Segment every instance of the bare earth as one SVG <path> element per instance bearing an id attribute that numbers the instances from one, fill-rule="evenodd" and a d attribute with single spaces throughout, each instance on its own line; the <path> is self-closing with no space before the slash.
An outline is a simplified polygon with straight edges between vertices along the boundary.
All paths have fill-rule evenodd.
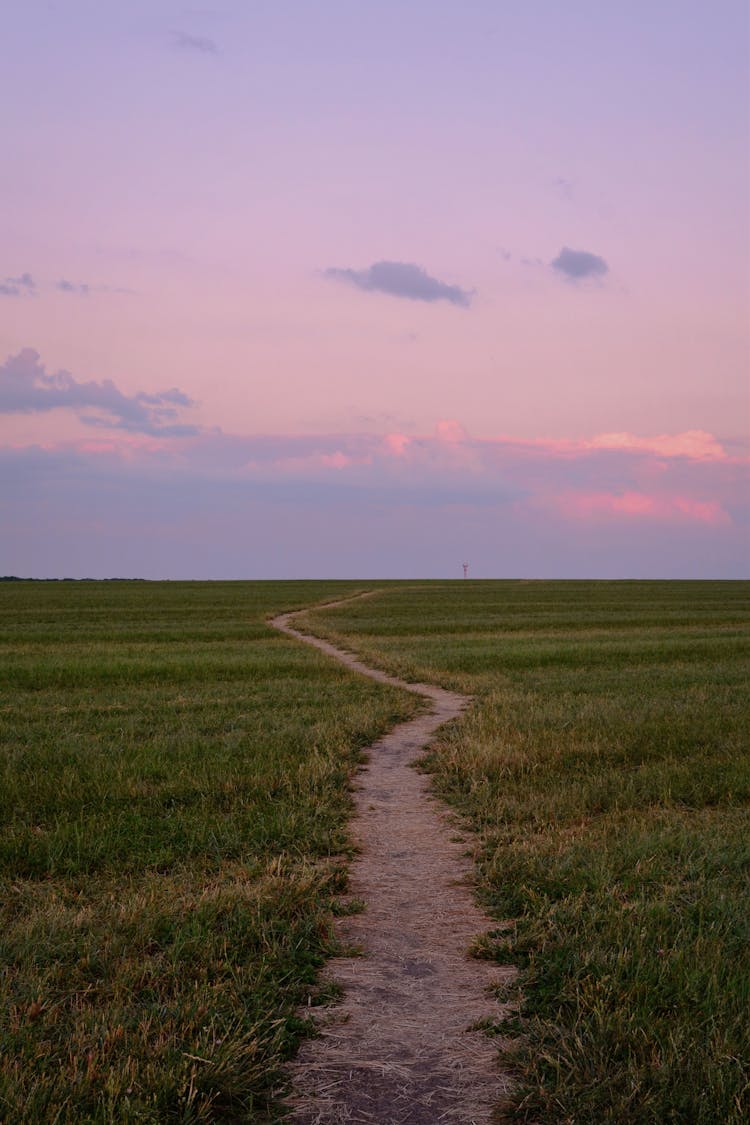
<path id="1" fill-rule="evenodd" d="M 510 980 L 516 970 L 469 958 L 467 951 L 474 937 L 494 924 L 477 907 L 468 881 L 469 867 L 446 813 L 430 795 L 428 779 L 411 766 L 442 724 L 459 715 L 471 700 L 431 685 L 406 683 L 361 663 L 356 657 L 320 639 L 300 633 L 288 623 L 293 614 L 283 614 L 271 622 L 278 630 L 311 644 L 359 673 L 422 695 L 433 703 L 430 712 L 398 726 L 368 749 L 369 764 L 358 773 L 355 793 L 357 812 L 352 828 L 361 851 L 351 868 L 350 895 L 365 902 L 365 912 L 340 920 L 339 938 L 362 949 L 364 956 L 331 960 L 327 972 L 344 990 L 342 1003 L 323 1009 L 319 1038 L 307 1041 L 289 1070 L 294 1092 L 288 1100 L 291 1120 L 309 1125 L 338 1122 L 423 1125 L 489 1122 L 508 1089 L 509 1079 L 498 1066 L 500 1042 L 471 1027 L 486 1019 L 497 1019 L 503 1012 L 490 987 Z"/>

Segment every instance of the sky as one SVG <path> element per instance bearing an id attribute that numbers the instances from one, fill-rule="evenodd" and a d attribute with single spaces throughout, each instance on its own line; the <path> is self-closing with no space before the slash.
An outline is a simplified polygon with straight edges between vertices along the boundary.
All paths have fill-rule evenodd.
<path id="1" fill-rule="evenodd" d="M 634 0 L 630 3 L 472 0 L 128 0 L 13 0 L 4 8 L 0 61 L 6 92 L 0 134 L 0 573 L 34 577 L 256 578 L 459 578 L 467 561 L 471 578 L 741 578 L 750 563 L 750 167 L 748 9 L 745 0 Z"/>

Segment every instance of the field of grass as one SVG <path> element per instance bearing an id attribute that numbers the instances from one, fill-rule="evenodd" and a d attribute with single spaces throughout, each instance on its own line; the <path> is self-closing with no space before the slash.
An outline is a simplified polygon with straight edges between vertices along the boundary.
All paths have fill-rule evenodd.
<path id="1" fill-rule="evenodd" d="M 24 1122 L 259 1120 L 271 1112 L 280 1066 L 306 1029 L 295 1010 L 315 995 L 315 972 L 332 948 L 331 920 L 347 854 L 348 777 L 361 747 L 417 706 L 410 697 L 350 675 L 324 657 L 267 629 L 270 614 L 375 586 L 371 583 L 0 583 L 0 1120 Z M 376 597 L 307 615 L 309 626 L 409 679 L 430 679 L 475 695 L 475 705 L 439 741 L 427 762 L 439 790 L 478 828 L 481 894 L 501 924 L 480 952 L 522 967 L 516 1035 L 519 1084 L 512 1118 L 536 1122 L 737 1124 L 750 1120 L 750 708 L 747 702 L 749 586 L 741 583 L 384 583 Z"/>
<path id="2" fill-rule="evenodd" d="M 361 748 L 417 706 L 411 697 L 348 673 L 323 656 L 268 629 L 268 615 L 356 590 L 346 583 L 12 583 L 0 583 L 0 1120 L 11 1122 L 134 1122 L 260 1120 L 269 1107 L 281 1064 L 305 1029 L 294 1010 L 313 996 L 316 970 L 331 947 L 332 898 L 342 887 L 349 777 Z"/>
<path id="3" fill-rule="evenodd" d="M 376 597 L 306 616 L 309 626 L 407 679 L 427 679 L 474 694 L 476 703 L 461 721 L 443 734 L 427 762 L 438 788 L 480 832 L 480 887 L 489 910 L 504 923 L 487 943 L 484 954 L 517 962 L 522 969 L 515 1056 L 519 1085 L 510 1119 L 531 1122 L 735 1125 L 750 1121 L 750 646 L 748 583 L 646 582 L 466 582 L 389 585 Z"/>

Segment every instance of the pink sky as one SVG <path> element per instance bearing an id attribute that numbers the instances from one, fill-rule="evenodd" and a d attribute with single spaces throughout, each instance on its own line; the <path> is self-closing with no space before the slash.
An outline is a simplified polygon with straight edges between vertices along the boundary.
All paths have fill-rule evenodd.
<path id="1" fill-rule="evenodd" d="M 271 4 L 138 2 L 118 7 L 77 0 L 58 8 L 33 0 L 9 14 L 0 50 L 6 83 L 20 93 L 2 126 L 4 162 L 0 296 L 0 509 L 3 521 L 1 573 L 221 577 L 458 575 L 465 555 L 477 576 L 742 576 L 747 570 L 749 224 L 747 7 L 739 0 L 628 5 L 468 2 Z"/>

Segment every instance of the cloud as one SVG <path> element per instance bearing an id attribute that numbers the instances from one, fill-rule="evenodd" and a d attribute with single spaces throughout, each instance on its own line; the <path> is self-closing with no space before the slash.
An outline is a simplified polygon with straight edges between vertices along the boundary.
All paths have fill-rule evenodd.
<path id="1" fill-rule="evenodd" d="M 701 449 L 720 445 L 710 434 L 696 443 L 674 434 L 674 452 L 667 453 L 668 436 L 601 435 L 603 442 L 508 437 L 473 438 L 454 420 L 444 419 L 430 435 L 411 432 L 240 435 L 205 429 L 178 441 L 165 427 L 148 432 L 94 431 L 83 440 L 28 446 L 0 445 L 0 477 L 9 486 L 0 491 L 2 573 L 113 576 L 248 578 L 350 576 L 461 578 L 460 563 L 468 557 L 474 577 L 742 577 L 746 572 L 746 544 L 750 513 L 746 475 L 750 459 L 736 456 L 704 458 Z M 162 401 L 166 396 L 139 396 Z"/>
<path id="2" fill-rule="evenodd" d="M 457 419 L 442 419 L 437 422 L 435 429 L 435 435 L 438 440 L 454 444 L 465 443 L 468 441 L 468 435 L 462 424 Z"/>
<path id="3" fill-rule="evenodd" d="M 556 504 L 563 515 L 585 520 L 631 519 L 657 521 L 661 524 L 686 521 L 712 525 L 726 525 L 731 522 L 729 514 L 716 499 L 703 500 L 678 494 L 652 493 L 630 490 L 612 493 L 593 490 L 561 495 L 556 498 Z"/>
<path id="4" fill-rule="evenodd" d="M 66 278 L 61 278 L 55 282 L 42 282 L 41 287 L 27 271 L 18 276 L 10 276 L 0 280 L 0 297 L 33 296 L 50 288 L 65 293 L 87 296 L 93 293 L 133 294 L 133 289 L 106 285 L 93 285 L 81 282 L 74 282 Z"/>
<path id="5" fill-rule="evenodd" d="M 346 282 L 366 291 L 382 292 L 396 297 L 429 302 L 444 300 L 457 306 L 469 307 L 474 291 L 465 290 L 455 285 L 450 285 L 430 276 L 422 267 L 412 263 L 389 261 L 380 261 L 363 270 L 331 267 L 325 270 L 325 277 Z"/>
<path id="6" fill-rule="evenodd" d="M 215 41 L 206 36 L 197 36 L 180 30 L 172 31 L 172 40 L 174 45 L 181 49 L 200 52 L 200 53 L 217 55 L 219 51 L 218 47 Z"/>
<path id="7" fill-rule="evenodd" d="M 79 382 L 67 371 L 61 370 L 54 374 L 47 374 L 36 351 L 27 347 L 0 366 L 0 413 L 37 413 L 66 408 L 74 411 L 81 421 L 90 426 L 112 427 L 136 433 L 177 436 L 195 435 L 198 431 L 197 427 L 174 421 L 182 408 L 194 405 L 193 401 L 183 392 L 176 388 L 153 394 L 142 392 L 126 396 L 111 380 Z"/>
<path id="8" fill-rule="evenodd" d="M 573 185 L 570 180 L 562 176 L 558 176 L 553 179 L 552 184 L 553 188 L 560 197 L 566 200 L 571 200 L 573 196 Z"/>
<path id="9" fill-rule="evenodd" d="M 0 296 L 13 296 L 30 295 L 34 293 L 36 289 L 36 284 L 32 276 L 27 271 L 22 274 L 15 277 L 10 276 L 0 281 Z"/>
<path id="10" fill-rule="evenodd" d="M 84 443 L 88 454 L 126 459 L 128 466 L 174 471 L 194 478 L 252 483 L 265 487 L 343 489 L 349 494 L 380 495 L 392 504 L 410 503 L 418 497 L 462 498 L 467 504 L 514 503 L 557 519 L 598 522 L 720 523 L 742 509 L 748 458 L 729 456 L 713 435 L 674 434 L 652 438 L 612 434 L 587 440 L 523 439 L 505 436 L 473 438 L 456 419 L 442 419 L 429 435 L 390 427 L 380 432 L 337 432 L 325 434 L 269 434 L 243 435 L 203 430 L 175 448 L 171 435 L 112 435 Z"/>
<path id="11" fill-rule="evenodd" d="M 88 284 L 82 283 L 74 283 L 64 278 L 57 282 L 56 288 L 60 291 L 73 294 L 86 295 L 90 294 L 91 288 Z"/>
<path id="12" fill-rule="evenodd" d="M 607 262 L 601 257 L 590 252 L 563 247 L 558 255 L 550 264 L 552 268 L 563 274 L 567 279 L 576 281 L 588 278 L 604 277 L 610 271 Z"/>
<path id="13" fill-rule="evenodd" d="M 590 448 L 632 450 L 640 450 L 667 457 L 686 457 L 696 460 L 726 460 L 727 455 L 723 447 L 712 434 L 699 430 L 692 430 L 674 434 L 664 434 L 647 437 L 621 432 L 597 435 L 587 443 Z"/>

